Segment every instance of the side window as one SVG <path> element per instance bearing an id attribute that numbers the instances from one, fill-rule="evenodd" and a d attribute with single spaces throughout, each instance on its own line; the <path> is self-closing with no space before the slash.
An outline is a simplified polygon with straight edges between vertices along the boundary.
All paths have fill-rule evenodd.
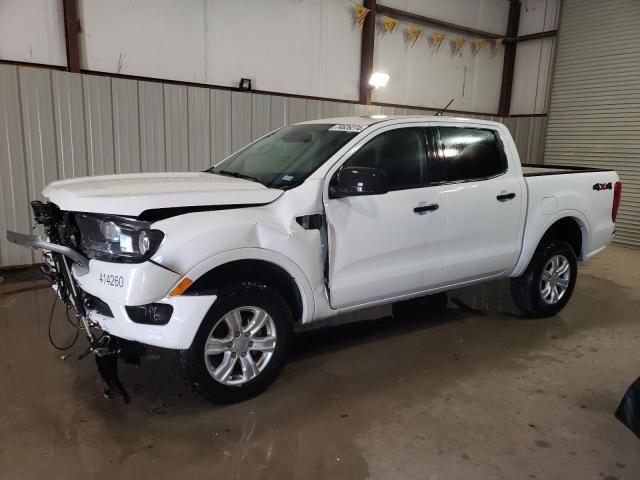
<path id="1" fill-rule="evenodd" d="M 421 128 L 410 127 L 391 130 L 380 134 L 361 147 L 355 154 L 346 161 L 343 167 L 368 167 L 381 169 L 386 172 L 389 184 L 389 190 L 396 190 L 419 187 L 423 185 L 423 176 L 426 154 L 425 140 Z"/>
<path id="2" fill-rule="evenodd" d="M 440 157 L 429 162 L 427 175 L 429 183 L 434 183 L 479 180 L 496 176 L 507 171 L 507 163 L 502 144 L 495 131 L 475 128 L 445 127 L 439 127 L 440 145 Z"/>

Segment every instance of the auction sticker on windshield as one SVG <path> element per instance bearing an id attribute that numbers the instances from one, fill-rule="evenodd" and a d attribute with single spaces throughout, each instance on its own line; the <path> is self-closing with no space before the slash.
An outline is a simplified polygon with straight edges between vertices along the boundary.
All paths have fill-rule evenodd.
<path id="1" fill-rule="evenodd" d="M 331 131 L 354 132 L 360 132 L 364 130 L 367 126 L 366 125 L 350 124 L 337 124 L 328 129 Z"/>

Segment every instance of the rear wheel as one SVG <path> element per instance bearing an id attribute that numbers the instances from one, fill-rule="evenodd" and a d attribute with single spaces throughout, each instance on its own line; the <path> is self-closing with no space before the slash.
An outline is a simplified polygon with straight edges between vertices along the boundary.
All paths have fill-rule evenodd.
<path id="1" fill-rule="evenodd" d="M 284 366 L 289 353 L 293 337 L 293 327 L 291 310 L 286 302 L 277 291 L 267 286 L 253 283 L 243 283 L 221 294 L 203 321 L 190 348 L 182 352 L 181 357 L 184 377 L 191 390 L 201 399 L 210 403 L 232 403 L 250 398 L 262 392 L 273 382 Z"/>
<path id="2" fill-rule="evenodd" d="M 556 239 L 543 239 L 536 251 L 526 271 L 519 277 L 512 279 L 511 284 L 512 297 L 516 305 L 525 315 L 535 317 L 548 317 L 557 314 L 568 302 L 574 290 L 577 274 L 577 264 L 576 255 L 573 249 L 567 242 Z"/>

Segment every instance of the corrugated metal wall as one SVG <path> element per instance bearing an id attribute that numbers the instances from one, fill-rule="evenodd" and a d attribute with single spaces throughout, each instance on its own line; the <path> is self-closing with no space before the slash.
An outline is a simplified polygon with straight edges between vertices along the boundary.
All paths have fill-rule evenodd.
<path id="1" fill-rule="evenodd" d="M 373 114 L 421 114 L 424 110 L 371 106 L 246 93 L 70 73 L 46 69 L 0 65 L 0 241 L 0 267 L 29 264 L 37 260 L 33 253 L 7 242 L 4 235 L 7 229 L 28 232 L 31 227 L 30 201 L 39 198 L 44 185 L 56 179 L 116 173 L 182 170 L 201 170 L 265 133 L 284 124 L 325 117 Z M 540 162 L 546 121 L 545 117 L 519 117 L 515 118 L 481 117 L 505 122 L 514 135 L 523 161 Z"/>
<path id="2" fill-rule="evenodd" d="M 637 49 L 640 44 L 640 2 L 636 0 L 612 0 L 605 2 L 594 0 L 565 0 L 562 7 L 561 22 L 544 157 L 546 164 L 573 164 L 617 169 L 623 183 L 623 195 L 617 223 L 616 242 L 640 247 L 640 54 Z"/>

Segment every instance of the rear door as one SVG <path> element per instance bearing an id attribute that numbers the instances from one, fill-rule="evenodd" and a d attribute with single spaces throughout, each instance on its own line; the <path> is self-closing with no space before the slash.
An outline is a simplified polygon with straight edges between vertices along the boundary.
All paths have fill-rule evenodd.
<path id="1" fill-rule="evenodd" d="M 445 197 L 440 189 L 425 187 L 425 161 L 428 148 L 423 128 L 419 126 L 403 127 L 393 126 L 385 129 L 363 143 L 338 169 L 347 166 L 375 167 L 385 170 L 389 181 L 389 192 L 382 195 L 358 196 L 343 198 L 325 198 L 325 205 L 329 237 L 329 278 L 330 302 L 333 308 L 341 308 L 368 303 L 421 291 L 428 285 L 440 285 L 442 281 Z M 338 170 L 333 170 L 328 177 L 329 182 Z M 420 208 L 429 205 L 439 207 Z"/>
<path id="2" fill-rule="evenodd" d="M 431 182 L 440 185 L 446 185 L 446 232 L 443 282 L 448 285 L 499 275 L 512 268 L 519 250 L 517 243 L 521 227 L 521 218 L 524 214 L 522 184 L 521 180 L 509 162 L 499 132 L 490 128 L 475 128 L 452 126 L 442 126 L 434 131 L 438 154 L 430 163 L 427 168 L 431 175 Z"/>

